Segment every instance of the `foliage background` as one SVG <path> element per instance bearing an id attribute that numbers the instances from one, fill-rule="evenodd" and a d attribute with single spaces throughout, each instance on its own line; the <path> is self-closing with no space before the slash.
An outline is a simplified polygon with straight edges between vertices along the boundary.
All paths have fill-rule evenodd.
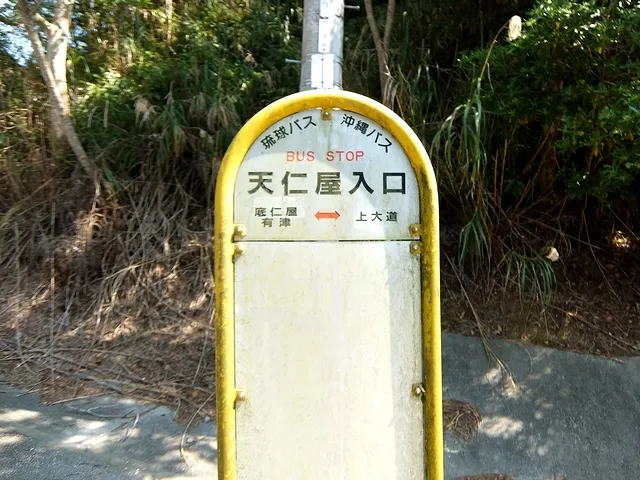
<path id="1" fill-rule="evenodd" d="M 31 373 L 55 390 L 63 377 L 76 392 L 89 371 L 119 388 L 184 404 L 200 405 L 210 393 L 213 301 L 210 252 L 215 178 L 222 154 L 241 125 L 262 107 L 298 89 L 299 67 L 284 59 L 299 58 L 302 16 L 300 0 L 201 0 L 175 3 L 169 20 L 166 0 L 78 0 L 75 5 L 67 72 L 75 124 L 86 151 L 99 167 L 109 188 L 96 193 L 66 146 L 51 139 L 46 88 L 34 61 L 18 59 L 13 34 L 21 32 L 11 1 L 1 9 L 6 28 L 0 32 L 0 264 L 6 320 L 0 323 L 0 338 L 12 347 L 4 358 L 34 366 Z M 640 338 L 637 317 L 640 295 L 633 279 L 637 271 L 638 189 L 640 185 L 640 81 L 640 3 L 636 1 L 518 0 L 457 1 L 398 0 L 390 50 L 390 68 L 394 83 L 393 107 L 416 131 L 430 152 L 440 185 L 442 226 L 444 326 L 452 331 L 528 339 L 580 350 L 637 353 L 628 340 L 611 342 L 611 337 Z M 379 99 L 380 89 L 376 53 L 363 10 L 345 12 L 344 87 Z M 522 36 L 509 42 L 504 26 L 514 14 L 523 17 Z M 383 26 L 388 1 L 373 1 L 376 20 Z M 584 336 L 584 309 L 593 313 L 593 337 Z M 107 359 L 125 367 L 106 368 Z M 459 305 L 463 293 L 471 308 Z"/>

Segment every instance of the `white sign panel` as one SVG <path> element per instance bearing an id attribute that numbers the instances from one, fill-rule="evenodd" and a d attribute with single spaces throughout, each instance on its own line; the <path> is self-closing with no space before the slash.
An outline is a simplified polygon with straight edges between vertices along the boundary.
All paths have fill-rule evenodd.
<path id="1" fill-rule="evenodd" d="M 331 119 L 322 119 L 321 109 L 314 109 L 297 113 L 274 124 L 253 144 L 240 167 L 235 188 L 235 223 L 245 225 L 247 234 L 245 240 L 389 240 L 410 239 L 409 226 L 419 222 L 418 188 L 414 173 L 406 155 L 396 140 L 378 124 L 355 113 L 344 111 L 333 111 Z"/>
<path id="2" fill-rule="evenodd" d="M 235 296 L 236 384 L 247 392 L 247 401 L 237 404 L 236 415 L 238 480 L 425 480 L 424 423 L 422 400 L 412 394 L 412 385 L 422 383 L 422 331 L 420 309 L 420 259 L 410 253 L 407 241 L 357 242 L 247 242 L 245 254 L 236 259 Z"/>
<path id="3" fill-rule="evenodd" d="M 310 109 L 277 121 L 253 143 L 238 170 L 234 194 L 234 224 L 244 225 L 243 248 L 234 263 L 234 300 L 235 384 L 247 397 L 235 407 L 238 480 L 425 480 L 425 431 L 422 399 L 413 395 L 413 386 L 423 382 L 422 352 L 421 271 L 420 256 L 410 253 L 410 225 L 420 223 L 418 184 L 408 158 L 395 138 L 374 121 L 349 111 Z"/>

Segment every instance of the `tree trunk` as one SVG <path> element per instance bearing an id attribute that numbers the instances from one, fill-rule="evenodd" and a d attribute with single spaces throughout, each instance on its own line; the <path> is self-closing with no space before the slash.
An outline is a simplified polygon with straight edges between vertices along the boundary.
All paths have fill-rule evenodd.
<path id="1" fill-rule="evenodd" d="M 73 5 L 73 0 L 57 0 L 53 20 L 47 29 L 47 49 L 46 58 L 51 68 L 54 81 L 54 86 L 61 96 L 63 109 L 66 114 L 70 114 L 70 104 L 67 79 L 67 68 L 66 64 L 67 60 L 68 41 L 70 34 L 70 28 Z M 55 108 L 51 108 L 51 115 L 52 127 L 56 140 L 64 137 L 59 114 Z"/>
<path id="2" fill-rule="evenodd" d="M 165 0 L 165 12 L 167 21 L 166 40 L 166 46 L 170 46 L 172 42 L 172 32 L 173 10 L 173 0 Z"/>
<path id="3" fill-rule="evenodd" d="M 389 0 L 387 8 L 386 22 L 385 24 L 384 37 L 381 36 L 374 18 L 372 0 L 365 0 L 364 2 L 367 20 L 371 31 L 378 59 L 382 103 L 391 108 L 393 102 L 392 87 L 393 79 L 389 67 L 389 46 L 395 11 L 395 0 Z"/>
<path id="4" fill-rule="evenodd" d="M 97 181 L 99 177 L 97 168 L 92 161 L 88 158 L 76 132 L 70 114 L 69 96 L 66 80 L 66 53 L 72 6 L 72 0 L 58 0 L 55 11 L 54 20 L 55 24 L 48 21 L 38 14 L 33 14 L 26 0 L 18 0 L 17 3 L 19 12 L 32 46 L 36 60 L 44 78 L 48 90 L 51 103 L 51 110 L 55 112 L 57 122 L 53 125 L 63 134 L 73 151 L 78 161 L 87 174 Z M 36 21 L 45 28 L 49 42 L 49 51 L 46 56 L 36 28 Z M 67 34 L 63 37 L 55 37 L 57 31 L 63 31 L 65 24 Z M 52 38 L 59 38 L 57 48 L 52 46 Z M 54 75 L 54 60 L 57 70 Z M 64 58 L 60 51 L 64 49 Z"/>

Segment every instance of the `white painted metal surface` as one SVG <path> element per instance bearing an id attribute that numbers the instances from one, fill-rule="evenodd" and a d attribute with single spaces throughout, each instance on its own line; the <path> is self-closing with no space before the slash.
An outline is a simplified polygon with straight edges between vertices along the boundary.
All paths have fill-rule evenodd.
<path id="1" fill-rule="evenodd" d="M 236 388 L 246 390 L 248 400 L 237 405 L 236 416 L 238 479 L 247 480 L 376 480 L 425 480 L 423 401 L 413 395 L 411 386 L 422 383 L 422 347 L 419 257 L 410 253 L 410 224 L 419 223 L 419 198 L 416 177 L 399 142 L 377 123 L 352 112 L 335 110 L 328 113 L 314 108 L 278 121 L 258 138 L 241 164 L 235 185 L 234 220 L 245 227 L 244 252 L 235 262 L 235 320 Z"/>
<path id="2" fill-rule="evenodd" d="M 305 0 L 303 12 L 302 58 L 301 63 L 300 90 L 342 88 L 342 65 L 344 18 L 344 0 Z"/>
<path id="3" fill-rule="evenodd" d="M 247 401 L 238 404 L 236 412 L 238 480 L 424 480 L 424 444 L 422 401 L 412 394 L 412 385 L 422 381 L 419 257 L 409 254 L 407 241 L 377 242 L 246 242 L 246 253 L 238 258 L 235 265 L 236 319 L 236 386 L 247 391 Z"/>
<path id="4" fill-rule="evenodd" d="M 409 225 L 419 222 L 418 186 L 412 168 L 406 155 L 394 137 L 374 121 L 347 111 L 332 111 L 332 120 L 324 120 L 319 109 L 301 112 L 276 123 L 261 135 L 248 152 L 238 174 L 235 191 L 235 223 L 246 225 L 247 240 L 392 240 L 410 239 Z"/>

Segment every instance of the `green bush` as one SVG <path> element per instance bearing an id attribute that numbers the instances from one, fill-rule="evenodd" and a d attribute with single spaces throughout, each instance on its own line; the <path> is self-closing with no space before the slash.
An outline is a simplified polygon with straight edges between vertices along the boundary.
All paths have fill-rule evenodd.
<path id="1" fill-rule="evenodd" d="M 482 91 L 482 102 L 494 122 L 488 136 L 486 147 L 495 152 L 507 139 L 510 143 L 507 181 L 515 188 L 514 193 L 520 193 L 523 184 L 542 167 L 553 173 L 551 185 L 555 192 L 582 201 L 589 198 L 604 206 L 635 196 L 640 185 L 640 147 L 635 140 L 640 134 L 640 3 L 635 1 L 613 2 L 586 2 L 555 0 L 542 0 L 532 12 L 524 27 L 522 37 L 513 43 L 500 42 L 491 52 Z M 463 55 L 459 66 L 469 78 L 476 76 L 488 53 L 485 49 Z M 544 155 L 550 148 L 553 159 L 546 165 Z M 531 193 L 542 194 L 544 189 L 540 186 Z"/>
<path id="2" fill-rule="evenodd" d="M 290 29 L 300 21 L 300 13 L 295 9 L 273 6 L 267 1 L 254 1 L 250 9 L 232 7 L 221 2 L 209 9 L 206 4 L 190 3 L 181 7 L 171 49 L 166 48 L 163 31 L 146 33 L 142 41 L 137 30 L 135 61 L 125 67 L 115 68 L 113 63 L 97 68 L 97 73 L 81 85 L 82 97 L 75 105 L 75 118 L 84 144 L 99 157 L 106 177 L 114 182 L 118 179 L 134 178 L 145 172 L 205 174 L 213 158 L 221 155 L 245 120 L 269 103 L 297 90 L 299 73 L 297 66 L 285 63 L 284 58 L 299 56 L 299 41 L 291 35 Z M 202 177 L 205 184 L 210 179 Z"/>

